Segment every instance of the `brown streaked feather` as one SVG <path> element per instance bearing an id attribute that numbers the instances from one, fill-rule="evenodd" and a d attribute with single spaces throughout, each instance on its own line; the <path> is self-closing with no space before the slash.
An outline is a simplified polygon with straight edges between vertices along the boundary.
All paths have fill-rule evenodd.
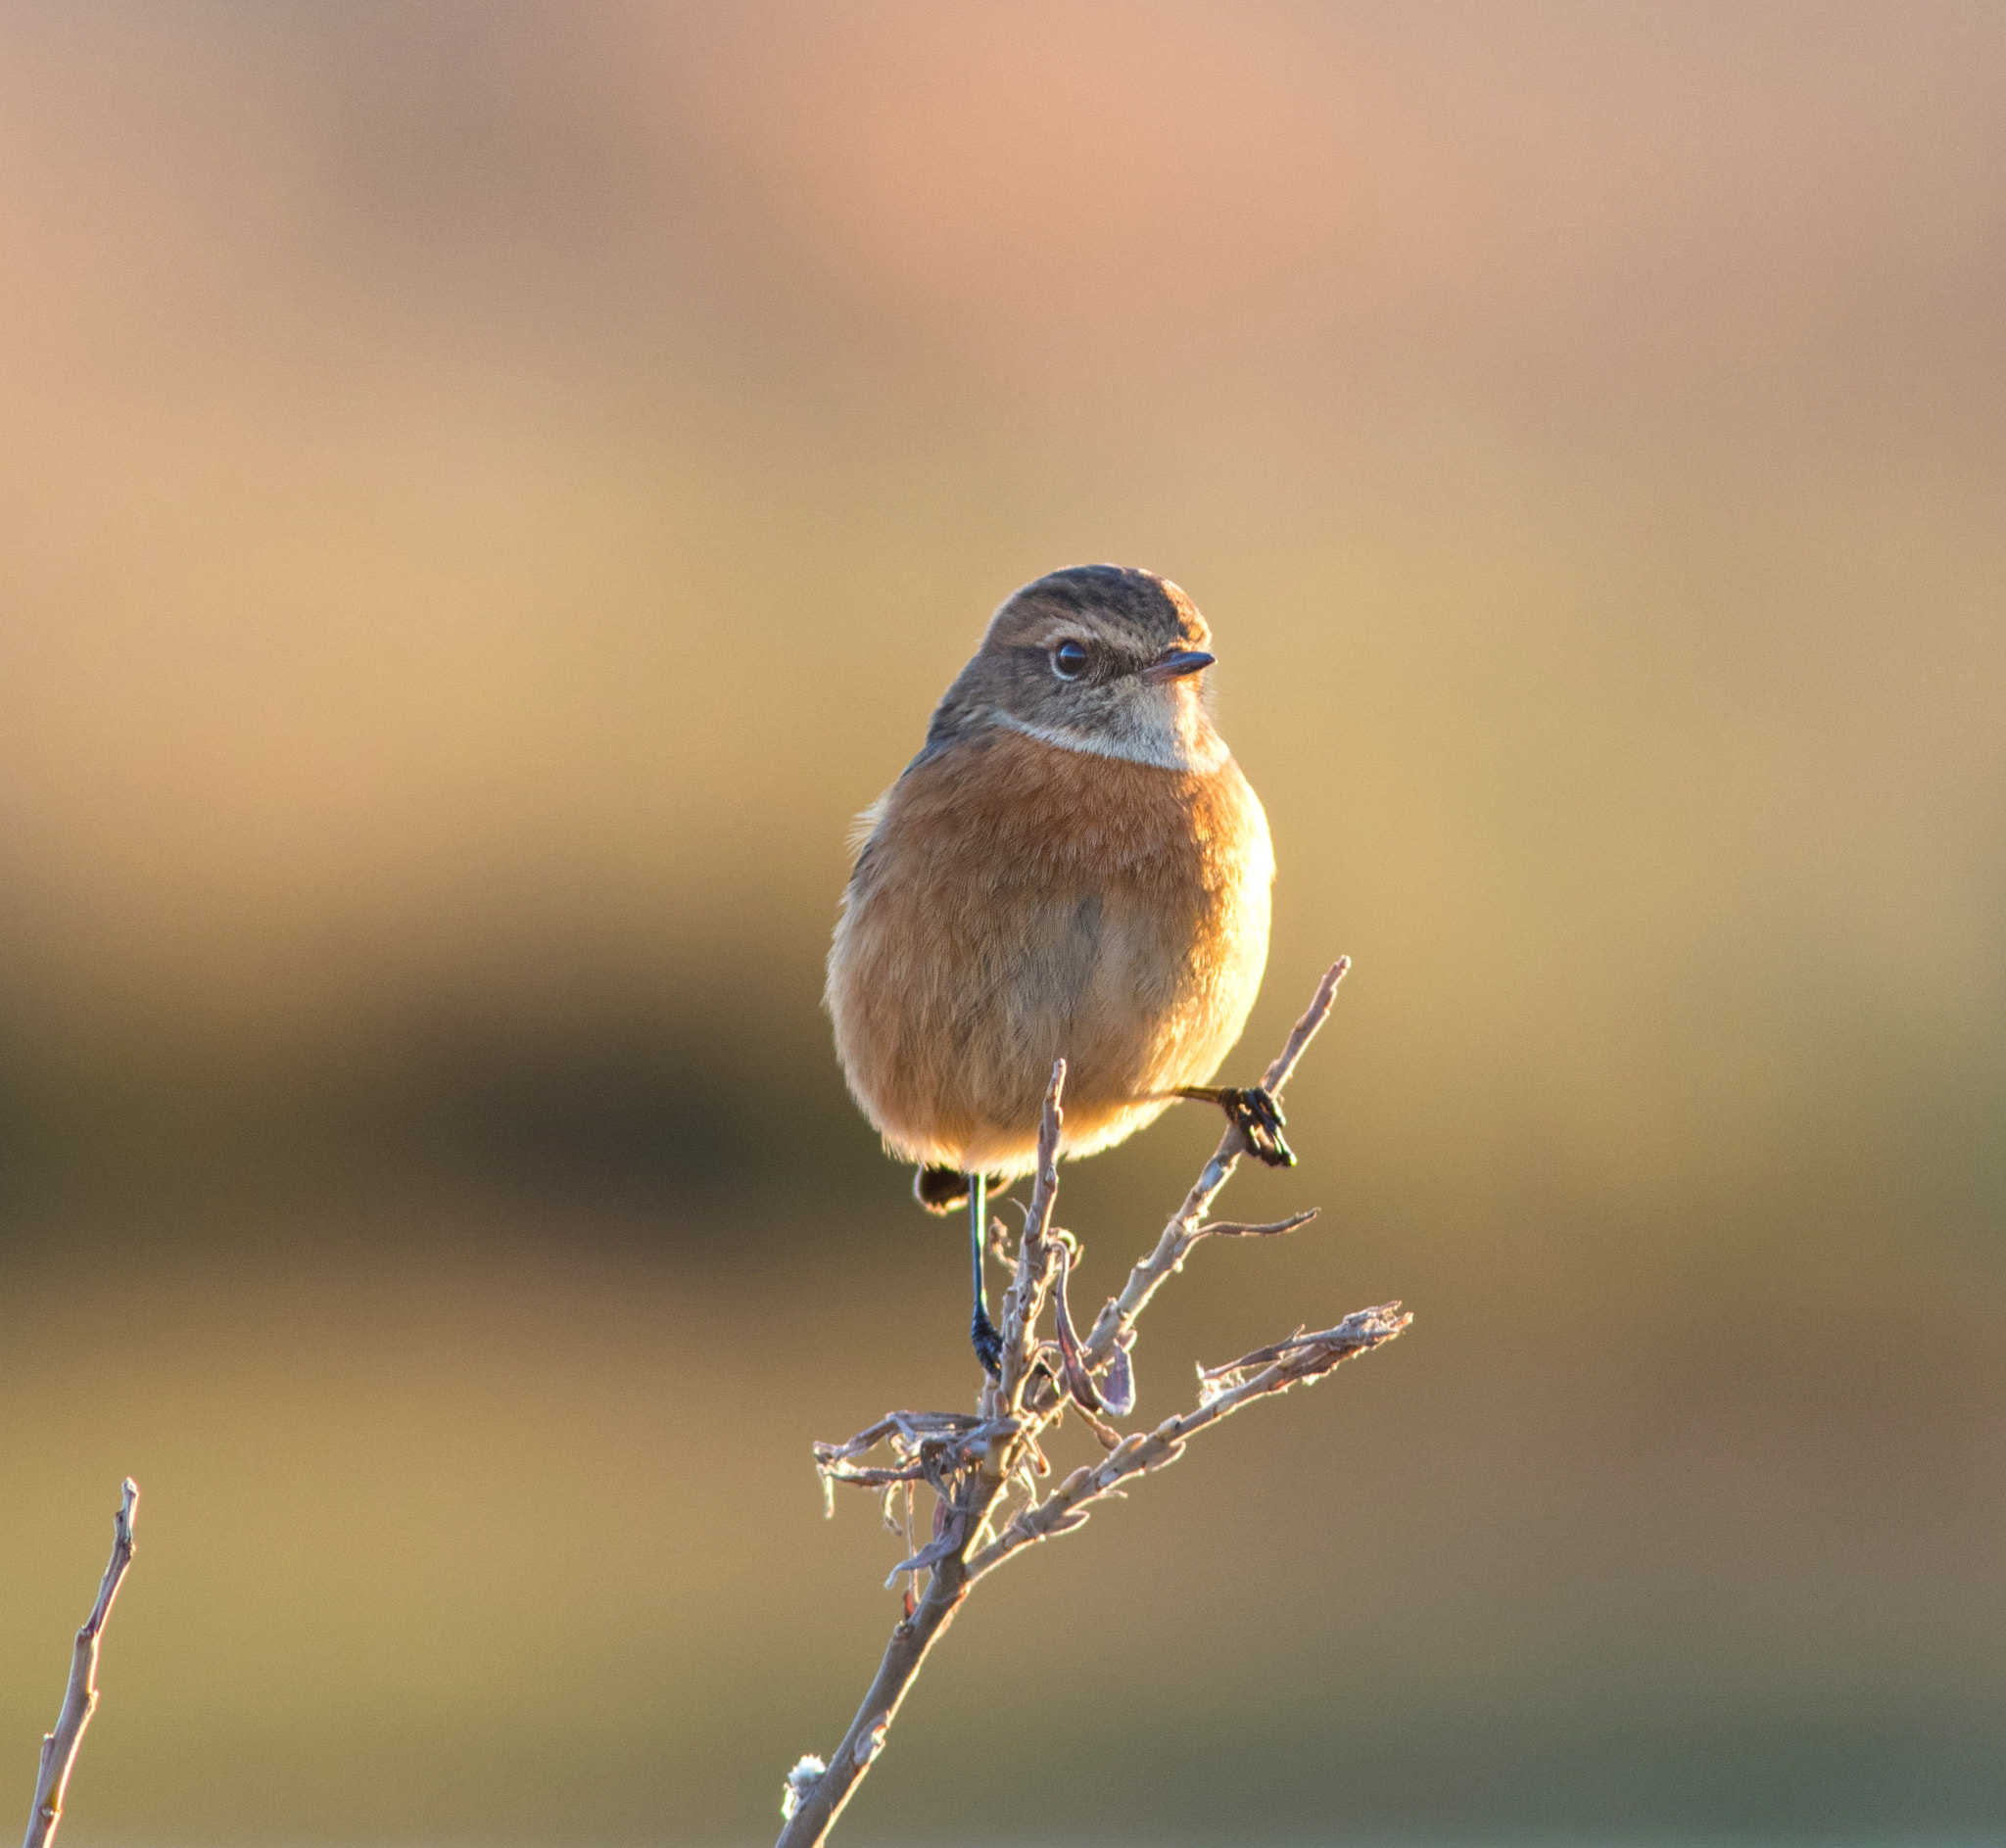
<path id="1" fill-rule="evenodd" d="M 1078 1155 L 1111 1145 L 1158 1115 L 1175 1085 L 1204 1083 L 1239 1035 L 1258 989 L 1266 950 L 1272 858 L 1263 809 L 1231 758 L 1203 775 L 1071 750 L 990 725 L 922 754 L 886 795 L 853 873 L 830 959 L 827 999 L 850 1090 L 895 1154 L 920 1162 L 1005 1175 L 1029 1171 L 1043 1088 L 1056 1056 L 1069 1059 L 1064 1153 Z"/>

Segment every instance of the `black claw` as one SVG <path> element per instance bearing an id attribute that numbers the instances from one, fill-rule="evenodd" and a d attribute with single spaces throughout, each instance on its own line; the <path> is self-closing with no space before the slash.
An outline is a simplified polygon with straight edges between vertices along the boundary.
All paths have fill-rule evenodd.
<path id="1" fill-rule="evenodd" d="M 1253 1154 L 1269 1166 L 1294 1166 L 1297 1160 L 1281 1132 L 1286 1122 L 1276 1099 L 1264 1085 L 1251 1087 L 1184 1088 L 1178 1094 L 1185 1097 L 1218 1104 L 1246 1137 Z"/>
<path id="2" fill-rule="evenodd" d="M 978 1307 L 973 1318 L 971 1332 L 973 1345 L 977 1355 L 985 1372 L 993 1379 L 1000 1379 L 1002 1347 L 1002 1338 L 984 1310 Z"/>
<path id="3" fill-rule="evenodd" d="M 1241 1108 L 1230 1113 L 1248 1136 L 1258 1158 L 1269 1166 L 1294 1166 L 1297 1159 L 1281 1133 L 1286 1121 L 1276 1099 L 1262 1085 L 1238 1092 Z"/>

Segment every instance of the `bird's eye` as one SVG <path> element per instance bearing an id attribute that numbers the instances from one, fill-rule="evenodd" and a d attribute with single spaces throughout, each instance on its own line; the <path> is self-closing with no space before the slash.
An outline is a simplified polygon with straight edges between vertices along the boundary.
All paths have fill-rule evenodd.
<path id="1" fill-rule="evenodd" d="M 1088 654 L 1086 647 L 1076 640 L 1068 639 L 1059 642 L 1051 651 L 1050 659 L 1053 673 L 1060 679 L 1070 681 L 1077 678 L 1087 664 Z"/>

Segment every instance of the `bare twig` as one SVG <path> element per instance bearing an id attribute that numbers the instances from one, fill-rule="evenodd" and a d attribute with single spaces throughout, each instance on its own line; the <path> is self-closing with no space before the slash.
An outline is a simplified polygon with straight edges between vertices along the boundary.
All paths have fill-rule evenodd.
<path id="1" fill-rule="evenodd" d="M 877 1675 L 842 1741 L 825 1767 L 805 1757 L 787 1779 L 782 1848 L 821 1843 L 872 1763 L 924 1659 L 968 1593 L 965 1556 L 1014 1471 L 1023 1425 L 1006 1409 L 1021 1398 L 1035 1360 L 1037 1319 L 1042 1309 L 1050 1269 L 1050 1217 L 1058 1187 L 1056 1166 L 1065 1061 L 1054 1066 L 1043 1109 L 1033 1193 L 1012 1283 L 1003 1300 L 1001 1377 L 983 1384 L 980 1416 L 897 1413 L 841 1446 L 815 1446 L 826 1497 L 835 1482 L 862 1480 L 852 1459 L 884 1441 L 891 1445 L 900 1475 L 914 1470 L 936 1491 L 933 1539 L 892 1572 L 929 1571 L 927 1592 L 895 1627 Z M 922 1416 L 939 1420 L 938 1435 L 920 1429 Z"/>
<path id="2" fill-rule="evenodd" d="M 1395 1338 L 1411 1319 L 1395 1303 L 1358 1311 L 1321 1333 L 1296 1336 L 1199 1374 L 1199 1403 L 1147 1431 L 1122 1436 L 1096 1414 L 1123 1415 L 1133 1401 L 1128 1357 L 1141 1310 L 1198 1242 L 1208 1236 L 1258 1238 L 1293 1232 L 1315 1215 L 1312 1209 L 1269 1224 L 1207 1223 L 1203 1216 L 1249 1145 L 1238 1125 L 1231 1126 L 1149 1256 L 1136 1263 L 1120 1297 L 1110 1300 L 1083 1345 L 1074 1333 L 1063 1296 L 1074 1245 L 1070 1234 L 1053 1227 L 1065 1063 L 1053 1069 L 1042 1114 L 1034 1185 L 1001 1315 L 1001 1377 L 983 1382 L 977 1414 L 894 1412 L 842 1445 L 814 1446 L 826 1501 L 837 1483 L 866 1488 L 890 1497 L 924 1481 L 936 1496 L 931 1538 L 893 1569 L 891 1580 L 927 1574 L 926 1589 L 895 1627 L 870 1689 L 833 1758 L 803 1757 L 787 1777 L 779 1848 L 818 1848 L 876 1759 L 924 1660 L 976 1583 L 1020 1550 L 1085 1523 L 1088 1503 L 1122 1492 L 1122 1483 L 1174 1462 L 1189 1439 L 1262 1398 L 1277 1396 Z M 1040 1500 L 1036 1479 L 1049 1471 L 1039 1440 L 1071 1409 L 1095 1433 L 1109 1452 L 1096 1464 L 1075 1469 Z M 1264 1082 L 1277 1094 L 1329 1011 L 1349 962 L 1331 968 Z M 1044 1341 L 1037 1332 L 1048 1302 L 1056 1310 L 1058 1342 Z M 1014 1482 L 1024 1486 L 1024 1504 L 1004 1522 L 1004 1497 Z M 866 1460 L 883 1445 L 889 1462 Z"/>
<path id="3" fill-rule="evenodd" d="M 44 1737 L 31 1816 L 24 1848 L 46 1848 L 56 1834 L 69 1780 L 82 1736 L 99 1700 L 95 1677 L 102 1632 L 134 1550 L 133 1524 L 139 1493 L 135 1484 L 128 1478 L 122 1483 L 121 1503 L 116 1515 L 114 1544 L 92 1611 L 76 1636 L 69 1682 L 55 1729 Z"/>
<path id="4" fill-rule="evenodd" d="M 1312 1208 L 1288 1216 L 1279 1221 L 1257 1224 L 1216 1221 L 1207 1221 L 1199 1230 L 1204 1237 L 1268 1237 L 1289 1233 L 1314 1220 L 1320 1209 Z"/>
<path id="5" fill-rule="evenodd" d="M 1191 1435 L 1224 1419 L 1256 1398 L 1288 1391 L 1294 1384 L 1314 1382 L 1343 1361 L 1391 1341 L 1412 1320 L 1396 1303 L 1353 1313 L 1334 1328 L 1290 1345 L 1286 1356 L 1277 1357 L 1257 1374 L 1203 1397 L 1197 1410 L 1170 1417 L 1152 1432 L 1131 1434 L 1097 1466 L 1076 1469 L 1048 1498 L 1022 1511 L 1001 1535 L 966 1562 L 966 1576 L 971 1586 L 1023 1546 L 1079 1527 L 1087 1520 L 1084 1504 L 1109 1494 L 1124 1477 L 1161 1468 L 1177 1459 Z M 1249 1356 L 1231 1368 L 1207 1371 L 1204 1379 L 1246 1368 L 1258 1356 Z"/>
<path id="6" fill-rule="evenodd" d="M 1054 1258 L 1051 1224 L 1058 1189 L 1057 1155 L 1064 1114 L 1061 1105 L 1067 1066 L 1063 1057 L 1053 1066 L 1042 1110 L 1033 1189 L 1019 1249 L 1016 1276 L 1004 1302 L 1003 1353 L 1000 1377 L 982 1390 L 982 1409 L 991 1416 L 1020 1411 L 1037 1355 L 1036 1327 L 1051 1280 Z"/>
<path id="7" fill-rule="evenodd" d="M 1238 1123 L 1231 1123 L 1183 1203 L 1166 1226 L 1153 1253 L 1135 1264 L 1122 1293 L 1104 1307 L 1084 1348 L 1090 1365 L 1110 1359 L 1120 1336 L 1130 1327 L 1166 1277 L 1179 1270 L 1190 1250 L 1208 1234 L 1203 1216 L 1244 1154 L 1252 1147 Z M 1276 1099 L 1332 1008 L 1338 986 L 1350 969 L 1350 957 L 1341 957 L 1324 974 L 1310 1005 L 1297 1023 L 1283 1049 L 1264 1077 L 1264 1086 Z"/>

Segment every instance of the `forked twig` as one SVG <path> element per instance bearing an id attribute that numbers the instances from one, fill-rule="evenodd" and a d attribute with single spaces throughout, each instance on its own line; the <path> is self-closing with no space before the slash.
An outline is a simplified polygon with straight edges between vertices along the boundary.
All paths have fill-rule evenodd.
<path id="1" fill-rule="evenodd" d="M 1104 1307 L 1086 1344 L 1087 1357 L 1096 1364 L 1111 1357 L 1119 1337 L 1130 1327 L 1165 1279 L 1180 1269 L 1191 1249 L 1210 1233 L 1203 1216 L 1244 1154 L 1251 1153 L 1251 1144 L 1237 1123 L 1229 1123 L 1221 1142 L 1149 1256 L 1137 1261 L 1122 1293 Z M 1266 1090 L 1277 1097 L 1331 1010 L 1338 987 L 1350 969 L 1350 957 L 1340 957 L 1322 977 L 1311 1003 L 1263 1079 Z"/>
<path id="2" fill-rule="evenodd" d="M 1139 1314 L 1195 1245 L 1208 1236 L 1257 1238 L 1292 1232 L 1315 1216 L 1313 1209 L 1266 1225 L 1206 1222 L 1205 1213 L 1250 1144 L 1232 1124 L 1149 1256 L 1136 1262 L 1122 1293 L 1105 1305 L 1083 1344 L 1074 1334 L 1064 1298 L 1072 1236 L 1053 1227 L 1065 1063 L 1054 1066 L 1041 1119 L 1034 1186 L 1002 1309 L 1000 1377 L 982 1386 L 977 1414 L 895 1412 L 844 1444 L 814 1446 L 826 1502 L 838 1483 L 875 1490 L 888 1497 L 924 1481 L 936 1496 L 931 1538 L 893 1569 L 892 1577 L 927 1575 L 924 1593 L 908 1600 L 866 1697 L 831 1760 L 803 1756 L 787 1777 L 779 1848 L 813 1848 L 822 1843 L 878 1755 L 924 1660 L 975 1584 L 1018 1551 L 1085 1523 L 1088 1503 L 1122 1492 L 1122 1483 L 1174 1462 L 1190 1439 L 1260 1398 L 1277 1396 L 1395 1338 L 1411 1320 L 1396 1303 L 1358 1311 L 1321 1333 L 1297 1335 L 1220 1367 L 1200 1370 L 1199 1403 L 1147 1431 L 1121 1436 L 1097 1414 L 1122 1415 L 1133 1399 L 1128 1358 Z M 1108 1448 L 1099 1463 L 1075 1469 L 1040 1499 L 1036 1480 L 1048 1470 L 1039 1439 L 1071 1409 L 1076 1412 Z M 1342 958 L 1325 975 L 1264 1083 L 1278 1094 L 1328 1013 L 1350 961 Z M 1000 1527 L 1002 1501 L 1014 1483 L 1024 1485 L 1024 1505 Z M 1043 1341 L 1037 1331 L 1048 1303 L 1057 1312 L 1059 1341 Z M 889 1463 L 865 1460 L 883 1445 Z"/>
<path id="3" fill-rule="evenodd" d="M 100 1697 L 94 1679 L 103 1629 L 134 1551 L 133 1525 L 139 1491 L 129 1478 L 122 1483 L 121 1503 L 116 1515 L 114 1544 L 91 1614 L 77 1633 L 68 1685 L 56 1727 L 43 1740 L 33 1809 L 23 1848 L 46 1848 L 57 1832 L 67 1788 L 83 1733 Z"/>
<path id="4" fill-rule="evenodd" d="M 1296 1384 L 1314 1382 L 1344 1361 L 1394 1339 L 1412 1319 L 1397 1303 L 1355 1312 L 1334 1328 L 1288 1346 L 1292 1351 L 1227 1388 L 1204 1394 L 1196 1410 L 1172 1416 L 1151 1432 L 1129 1434 L 1099 1465 L 1075 1470 L 1051 1495 L 1020 1512 L 1002 1534 L 966 1561 L 967 1578 L 972 1585 L 1024 1546 L 1078 1527 L 1088 1518 L 1083 1505 L 1114 1493 L 1122 1478 L 1162 1468 L 1178 1459 L 1191 1436 L 1232 1414 L 1257 1398 L 1283 1393 Z M 1228 1368 L 1204 1370 L 1201 1377 L 1209 1384 L 1216 1374 L 1237 1374 L 1259 1356 L 1249 1356 Z"/>

